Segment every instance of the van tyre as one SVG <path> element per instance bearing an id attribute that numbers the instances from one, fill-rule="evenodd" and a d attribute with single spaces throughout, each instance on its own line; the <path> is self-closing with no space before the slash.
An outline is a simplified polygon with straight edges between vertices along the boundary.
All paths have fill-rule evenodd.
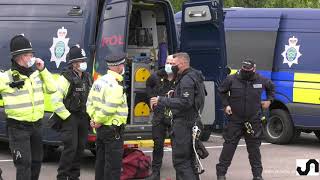
<path id="1" fill-rule="evenodd" d="M 294 137 L 299 134 L 298 132 L 296 135 L 296 132 L 291 119 L 287 111 L 280 109 L 275 109 L 270 111 L 270 116 L 267 123 L 264 127 L 264 133 L 265 139 L 269 142 L 276 144 L 285 144 L 289 143 L 296 138 Z"/>
<path id="2" fill-rule="evenodd" d="M 315 130 L 314 133 L 318 139 L 319 141 L 320 139 L 320 130 Z"/>

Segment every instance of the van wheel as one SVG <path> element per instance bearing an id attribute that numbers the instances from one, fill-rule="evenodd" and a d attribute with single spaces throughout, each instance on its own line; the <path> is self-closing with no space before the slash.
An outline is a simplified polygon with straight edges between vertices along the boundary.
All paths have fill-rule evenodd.
<path id="1" fill-rule="evenodd" d="M 318 139 L 319 141 L 320 139 L 320 130 L 315 130 L 314 133 Z"/>
<path id="2" fill-rule="evenodd" d="M 264 135 L 267 141 L 276 144 L 285 144 L 289 143 L 294 139 L 295 133 L 295 129 L 293 125 L 292 121 L 289 115 L 285 110 L 279 109 L 275 109 L 270 111 L 270 116 L 267 123 L 264 128 Z"/>
<path id="3" fill-rule="evenodd" d="M 295 143 L 299 138 L 301 134 L 301 130 L 295 130 L 294 134 L 291 140 L 290 141 L 291 143 Z"/>

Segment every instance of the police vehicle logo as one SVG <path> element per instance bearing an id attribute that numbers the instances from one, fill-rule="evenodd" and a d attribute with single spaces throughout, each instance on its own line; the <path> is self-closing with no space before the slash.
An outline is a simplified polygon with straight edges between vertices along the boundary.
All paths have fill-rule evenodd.
<path id="1" fill-rule="evenodd" d="M 53 62 L 52 61 L 56 63 L 56 67 L 59 68 L 61 62 L 66 62 L 66 56 L 70 49 L 68 45 L 69 39 L 70 38 L 66 38 L 67 34 L 67 28 L 66 30 L 63 26 L 61 29 L 58 29 L 57 34 L 57 38 L 55 37 L 53 37 L 53 43 L 50 49 L 51 53 L 51 60 L 49 61 Z"/>
<path id="2" fill-rule="evenodd" d="M 289 39 L 288 41 L 289 45 L 285 45 L 285 49 L 283 53 L 282 52 L 283 59 L 284 57 L 283 64 L 287 63 L 290 68 L 293 64 L 298 64 L 299 57 L 303 55 L 299 52 L 300 45 L 297 45 L 298 39 L 294 36 L 290 38 Z"/>

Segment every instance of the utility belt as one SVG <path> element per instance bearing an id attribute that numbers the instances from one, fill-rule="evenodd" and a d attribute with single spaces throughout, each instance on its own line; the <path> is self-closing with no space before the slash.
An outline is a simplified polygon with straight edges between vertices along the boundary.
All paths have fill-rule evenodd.
<path id="1" fill-rule="evenodd" d="M 35 121 L 35 122 L 19 121 L 11 118 L 7 118 L 7 126 L 13 127 L 24 128 L 29 128 L 33 127 L 37 128 L 41 126 L 42 122 L 41 124 L 41 120 Z"/>
<path id="2" fill-rule="evenodd" d="M 112 134 L 113 132 L 114 138 L 118 140 L 119 139 L 123 136 L 125 128 L 125 125 L 123 124 L 119 126 L 113 125 L 103 125 L 103 129 L 104 128 L 107 130 L 111 130 Z"/>

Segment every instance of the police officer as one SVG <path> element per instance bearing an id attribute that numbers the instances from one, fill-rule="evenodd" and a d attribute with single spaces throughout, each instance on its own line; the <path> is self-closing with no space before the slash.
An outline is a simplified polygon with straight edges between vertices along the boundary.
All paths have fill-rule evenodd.
<path id="1" fill-rule="evenodd" d="M 196 85 L 193 79 L 200 81 L 203 81 L 201 72 L 194 69 L 190 67 L 190 56 L 186 53 L 178 53 L 173 55 L 174 61 L 172 68 L 173 73 L 177 74 L 175 90 L 172 98 L 162 97 L 160 96 L 151 98 L 151 106 L 167 107 L 171 109 L 173 116 L 172 133 L 172 148 L 173 164 L 176 171 L 176 180 L 194 180 L 198 178 L 195 174 L 195 171 L 193 163 L 192 136 L 192 128 L 198 116 L 198 111 L 195 106 L 194 98 Z"/>
<path id="2" fill-rule="evenodd" d="M 12 65 L 10 69 L 0 74 L 0 92 L 3 98 L 5 111 L 7 118 L 7 123 L 9 142 L 14 164 L 16 168 L 16 180 L 37 180 L 39 177 L 42 159 L 42 147 L 41 120 L 44 115 L 44 93 L 52 93 L 56 92 L 55 82 L 50 72 L 45 68 L 44 63 L 41 59 L 33 57 L 33 49 L 29 40 L 23 35 L 18 35 L 11 38 L 10 48 L 12 59 Z M 36 70 L 32 67 L 35 63 Z"/>
<path id="3" fill-rule="evenodd" d="M 87 111 L 91 118 L 91 127 L 96 128 L 97 133 L 96 148 L 96 165 L 95 180 L 119 180 L 121 173 L 123 150 L 123 139 L 124 125 L 126 125 L 128 113 L 127 100 L 123 84 L 123 76 L 125 72 L 125 54 L 119 54 L 121 55 L 108 57 L 106 58 L 108 69 L 106 74 L 95 81 L 90 91 L 87 103 Z"/>
<path id="4" fill-rule="evenodd" d="M 152 175 L 146 179 L 149 180 L 160 180 L 160 170 L 162 163 L 164 143 L 166 135 L 170 128 L 171 124 L 171 118 L 168 113 L 169 113 L 168 109 L 161 108 L 159 107 L 155 107 L 153 116 L 152 125 L 152 135 L 154 143 L 153 157 L 152 166 Z M 147 92 L 149 98 L 157 96 L 167 96 L 167 93 L 174 88 L 174 75 L 172 71 L 173 57 L 172 55 L 168 56 L 166 61 L 165 68 L 159 70 L 154 73 L 148 78 L 146 82 Z"/>
<path id="5" fill-rule="evenodd" d="M 225 175 L 229 166 L 230 166 L 231 162 L 241 136 L 244 135 L 249 155 L 249 159 L 252 169 L 254 180 L 262 180 L 262 167 L 260 149 L 261 141 L 260 136 L 262 133 L 262 125 L 260 117 L 260 113 L 261 107 L 267 109 L 274 98 L 274 86 L 271 80 L 265 78 L 256 73 L 256 64 L 251 60 L 247 59 L 242 62 L 242 69 L 235 74 L 228 76 L 218 89 L 218 90 L 221 95 L 225 113 L 229 116 L 229 122 L 225 128 L 223 134 L 225 140 L 218 164 L 216 166 L 216 172 L 219 180 L 226 179 Z M 266 89 L 267 96 L 267 100 L 261 102 L 261 93 Z"/>
<path id="6" fill-rule="evenodd" d="M 64 71 L 58 80 L 59 84 L 58 91 L 55 95 L 53 102 L 55 105 L 55 112 L 62 120 L 61 134 L 64 147 L 60 159 L 57 178 L 59 180 L 79 180 L 80 174 L 80 160 L 82 153 L 84 150 L 88 133 L 89 123 L 90 119 L 86 112 L 86 104 L 88 95 L 92 84 L 92 80 L 90 74 L 86 72 L 87 67 L 85 51 L 78 45 L 72 47 L 67 55 L 67 59 L 69 66 L 68 70 Z"/>

